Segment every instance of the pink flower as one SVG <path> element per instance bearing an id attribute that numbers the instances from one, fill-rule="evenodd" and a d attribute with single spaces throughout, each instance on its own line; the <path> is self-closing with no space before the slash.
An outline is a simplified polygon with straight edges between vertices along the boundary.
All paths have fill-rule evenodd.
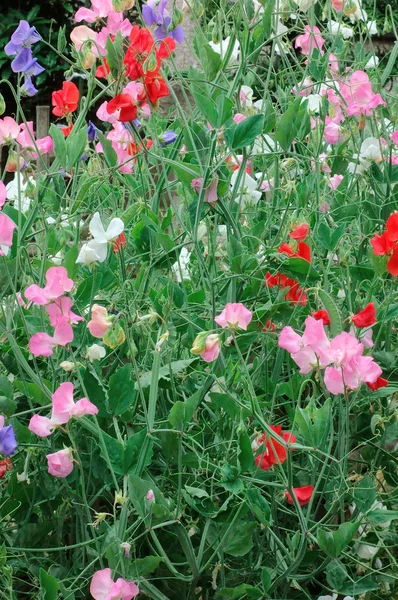
<path id="1" fill-rule="evenodd" d="M 111 326 L 111 318 L 108 314 L 106 308 L 96 304 L 94 304 L 92 308 L 91 320 L 88 322 L 87 326 L 92 336 L 98 338 L 102 338 Z"/>
<path id="2" fill-rule="evenodd" d="M 66 448 L 64 449 L 46 456 L 48 463 L 48 472 L 55 477 L 59 478 L 63 478 L 67 477 L 73 471 L 72 448 Z"/>
<path id="3" fill-rule="evenodd" d="M 5 119 L 0 119 L 0 145 L 7 144 L 16 139 L 20 131 L 20 127 L 12 117 L 7 116 L 3 118 Z"/>
<path id="4" fill-rule="evenodd" d="M 72 300 L 68 297 L 62 296 L 64 297 L 58 298 L 52 303 L 46 306 L 46 311 L 49 316 L 51 325 L 55 327 L 59 324 L 66 322 L 68 322 L 71 324 L 76 324 L 80 321 L 84 321 L 84 318 L 74 313 L 70 310 L 72 306 Z"/>
<path id="5" fill-rule="evenodd" d="M 332 190 L 336 190 L 345 176 L 336 174 L 329 179 L 328 185 Z"/>
<path id="6" fill-rule="evenodd" d="M 396 130 L 396 132 L 395 130 L 391 136 L 391 140 L 397 145 L 398 145 L 398 130 Z"/>
<path id="7" fill-rule="evenodd" d="M 322 48 L 325 42 L 325 41 L 320 34 L 320 31 L 315 25 L 312 29 L 310 25 L 306 25 L 304 28 L 305 33 L 299 36 L 296 40 L 295 44 L 295 48 L 301 48 L 302 53 L 305 55 L 311 55 L 314 49 L 318 49 L 321 55 L 325 54 Z"/>
<path id="8" fill-rule="evenodd" d="M 239 303 L 228 303 L 220 314 L 214 319 L 217 324 L 224 328 L 234 329 L 232 330 L 241 329 L 246 330 L 248 326 L 252 319 L 252 312 L 247 309 L 243 304 Z"/>
<path id="9" fill-rule="evenodd" d="M 121 578 L 119 578 L 115 583 L 112 578 L 112 574 L 111 569 L 107 568 L 96 572 L 92 579 L 90 587 L 90 593 L 95 600 L 131 600 L 139 594 L 140 590 L 134 582 L 128 582 Z"/>
<path id="10" fill-rule="evenodd" d="M 149 501 L 153 501 L 155 500 L 155 496 L 153 490 L 151 489 L 147 491 L 146 498 Z"/>
<path id="11" fill-rule="evenodd" d="M 336 12 L 341 12 L 343 9 L 344 1 L 346 0 L 331 0 L 332 4 L 332 6 Z"/>
<path id="12" fill-rule="evenodd" d="M 86 43 L 95 41 L 97 36 L 96 32 L 84 25 L 82 25 L 74 28 L 71 33 L 70 36 L 72 42 L 76 48 L 77 52 L 81 50 L 83 46 L 89 47 L 89 44 Z"/>
<path id="13" fill-rule="evenodd" d="M 325 333 L 323 321 L 314 319 L 312 316 L 308 316 L 305 322 L 305 329 L 302 337 L 298 334 L 289 326 L 284 327 L 279 335 L 278 345 L 289 352 L 292 358 L 300 368 L 300 373 L 305 374 L 309 372 L 318 365 L 323 366 L 327 365 L 330 361 L 327 352 L 329 345 L 329 341 Z"/>
<path id="14" fill-rule="evenodd" d="M 112 114 L 108 113 L 107 108 L 108 102 L 104 101 L 97 110 L 96 115 L 101 121 L 112 123 L 116 123 L 117 122 L 120 115 L 120 109 L 119 109 L 115 112 Z"/>
<path id="15" fill-rule="evenodd" d="M 220 343 L 219 336 L 216 334 L 206 335 L 206 333 L 200 333 L 194 341 L 191 351 L 194 354 L 201 356 L 201 358 L 207 362 L 212 362 L 218 358 L 220 351 Z"/>
<path id="16" fill-rule="evenodd" d="M 47 285 L 43 288 L 41 288 L 35 284 L 28 287 L 25 292 L 25 297 L 37 305 L 46 305 L 52 300 L 60 297 L 66 292 L 70 292 L 74 284 L 73 280 L 69 278 L 65 267 L 60 266 L 58 267 L 51 267 L 47 270 L 46 275 Z"/>
<path id="17" fill-rule="evenodd" d="M 247 116 L 241 113 L 236 113 L 233 118 L 234 122 L 237 124 L 241 123 L 243 121 L 247 118 Z"/>
<path id="18" fill-rule="evenodd" d="M 83 7 L 78 9 L 75 15 L 76 22 L 80 22 L 83 20 L 87 21 L 88 23 L 92 23 L 99 19 L 103 19 L 108 17 L 110 13 L 114 12 L 113 9 L 112 0 L 91 0 L 92 9 L 88 9 Z"/>
<path id="19" fill-rule="evenodd" d="M 16 225 L 9 216 L 3 213 L 0 213 L 0 256 L 7 255 L 12 244 L 13 234 Z"/>
<path id="20" fill-rule="evenodd" d="M 25 149 L 29 147 L 33 147 L 34 135 L 33 121 L 28 121 L 30 122 L 20 124 L 20 131 L 15 140 L 20 144 L 23 149 Z"/>
<path id="21" fill-rule="evenodd" d="M 71 418 L 80 418 L 87 415 L 93 415 L 98 414 L 98 408 L 86 398 L 82 398 L 75 403 L 73 399 L 74 385 L 68 381 L 59 386 L 52 396 L 52 409 L 51 418 L 34 415 L 31 419 L 29 425 L 30 430 L 40 437 L 48 437 L 56 426 L 68 423 Z"/>
<path id="22" fill-rule="evenodd" d="M 366 115 L 370 115 L 373 109 L 380 105 L 387 106 L 380 94 L 374 94 L 368 75 L 363 71 L 355 71 L 351 76 L 348 83 L 341 84 L 340 92 L 347 104 L 346 111 L 348 115 L 353 115 L 358 116 L 362 114 Z"/>
<path id="23" fill-rule="evenodd" d="M 0 179 L 0 209 L 4 206 L 7 196 L 7 190 L 5 185 Z"/>
<path id="24" fill-rule="evenodd" d="M 65 346 L 72 341 L 74 336 L 72 326 L 66 322 L 56 326 L 54 332 L 54 337 L 44 332 L 40 332 L 33 335 L 29 342 L 29 351 L 35 356 L 43 356 L 47 357 L 52 355 L 53 351 L 56 346 Z"/>
<path id="25" fill-rule="evenodd" d="M 340 129 L 341 131 L 340 125 L 334 122 L 328 117 L 326 117 L 326 125 L 324 129 L 324 136 L 326 141 L 330 144 L 334 145 L 338 144 L 340 136 Z"/>

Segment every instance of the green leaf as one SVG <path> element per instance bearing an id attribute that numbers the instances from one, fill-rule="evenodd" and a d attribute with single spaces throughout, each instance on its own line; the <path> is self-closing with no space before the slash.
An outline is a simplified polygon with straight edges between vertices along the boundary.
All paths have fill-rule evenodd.
<path id="1" fill-rule="evenodd" d="M 121 415 L 129 409 L 135 398 L 135 388 L 134 383 L 131 379 L 131 372 L 132 368 L 130 364 L 126 364 L 115 372 L 109 379 L 109 406 L 114 415 Z"/>
<path id="2" fill-rule="evenodd" d="M 40 590 L 41 596 L 41 600 L 56 600 L 58 596 L 59 583 L 55 577 L 47 573 L 44 569 L 40 568 L 39 574 Z"/>
<path id="3" fill-rule="evenodd" d="M 129 570 L 129 579 L 135 580 L 148 575 L 154 572 L 159 566 L 162 561 L 163 563 L 163 557 L 149 555 L 143 558 L 134 560 Z"/>
<path id="4" fill-rule="evenodd" d="M 254 532 L 257 528 L 257 522 L 243 522 L 243 521 L 235 524 L 232 532 L 230 538 L 223 549 L 225 553 L 237 557 L 245 556 L 250 551 L 253 546 L 253 541 L 252 537 Z"/>
<path id="5" fill-rule="evenodd" d="M 49 129 L 49 133 L 54 143 L 54 151 L 57 159 L 61 167 L 67 168 L 67 147 L 65 137 L 62 132 L 58 127 L 52 123 Z"/>
<path id="6" fill-rule="evenodd" d="M 200 40 L 198 42 L 199 50 L 199 54 L 205 74 L 209 82 L 213 81 L 220 70 L 222 66 L 222 61 L 221 57 L 218 53 L 214 51 L 208 43 L 202 44 Z"/>
<path id="7" fill-rule="evenodd" d="M 356 595 L 365 594 L 369 591 L 378 590 L 380 585 L 370 577 L 364 577 L 353 582 L 348 582 L 338 591 L 343 595 L 358 596 Z"/>
<path id="8" fill-rule="evenodd" d="M 214 103 L 210 97 L 202 95 L 203 94 L 193 92 L 193 94 L 196 104 L 200 111 L 206 119 L 213 127 L 217 127 L 218 115 L 216 107 Z"/>
<path id="9" fill-rule="evenodd" d="M 221 588 L 217 594 L 217 598 L 221 598 L 223 599 L 227 598 L 233 600 L 237 600 L 241 599 L 245 597 L 249 598 L 258 599 L 262 598 L 262 592 L 257 588 L 248 584 L 243 583 L 237 587 L 233 588 Z"/>
<path id="10" fill-rule="evenodd" d="M 245 493 L 250 509 L 254 515 L 259 521 L 263 525 L 267 527 L 270 524 L 271 514 L 270 506 L 265 498 L 260 492 L 258 488 L 252 487 L 253 488 L 246 489 Z"/>
<path id="11" fill-rule="evenodd" d="M 302 137 L 297 134 L 299 134 L 300 130 L 305 131 L 309 122 L 309 118 L 306 106 L 307 102 L 301 98 L 297 98 L 280 119 L 276 131 L 276 139 L 284 151 L 287 151 L 296 137 Z"/>
<path id="12" fill-rule="evenodd" d="M 250 439 L 246 431 L 241 431 L 239 434 L 239 445 L 238 460 L 240 467 L 240 472 L 251 471 L 254 467 L 253 452 Z"/>
<path id="13" fill-rule="evenodd" d="M 196 360 L 196 358 L 191 359 L 176 361 L 172 362 L 169 368 L 169 365 L 159 368 L 158 380 L 159 379 L 169 380 L 171 374 L 175 374 L 180 372 L 186 369 L 190 364 Z M 135 385 L 135 387 L 138 391 L 139 387 L 144 388 L 148 387 L 151 383 L 152 371 L 145 373 L 139 378 L 139 384 L 138 381 Z"/>
<path id="14" fill-rule="evenodd" d="M 240 123 L 236 124 L 232 119 L 227 122 L 224 134 L 227 145 L 233 150 L 241 149 L 252 144 L 257 137 L 263 132 L 265 118 L 263 114 L 258 114 L 251 117 L 249 117 Z"/>
<path id="15" fill-rule="evenodd" d="M 85 126 L 78 131 L 72 130 L 72 132 L 68 138 L 67 145 L 67 162 L 68 170 L 70 170 L 74 167 L 81 157 L 85 149 L 87 141 L 87 126 Z"/>
<path id="16" fill-rule="evenodd" d="M 66 30 L 66 25 L 64 25 L 59 29 L 58 33 L 57 42 L 57 49 L 58 53 L 62 53 L 66 47 L 67 43 L 65 32 Z"/>
<path id="17" fill-rule="evenodd" d="M 348 577 L 348 573 L 346 569 L 342 563 L 338 560 L 333 560 L 326 566 L 326 579 L 331 588 L 335 590 L 339 590 L 347 579 Z"/>
<path id="18" fill-rule="evenodd" d="M 332 299 L 325 291 L 320 289 L 318 292 L 319 297 L 324 307 L 327 311 L 329 315 L 331 323 L 330 328 L 331 335 L 334 337 L 342 332 L 342 325 L 339 313 L 337 307 Z"/>
<path id="19" fill-rule="evenodd" d="M 360 522 L 347 522 L 340 525 L 338 529 L 335 532 L 318 529 L 317 539 L 319 547 L 329 556 L 332 558 L 336 558 L 348 545 L 355 535 L 360 525 Z"/>
<path id="20" fill-rule="evenodd" d="M 95 404 L 99 410 L 98 417 L 105 417 L 109 416 L 109 411 L 106 392 L 102 384 L 98 378 L 92 373 L 87 369 L 86 369 L 83 376 L 83 381 L 89 400 Z"/>
<path id="21" fill-rule="evenodd" d="M 115 473 L 119 475 L 124 475 L 123 461 L 124 455 L 124 448 L 122 443 L 104 432 L 102 432 L 102 436 L 106 450 L 106 454 L 101 444 L 100 449 L 100 454 L 108 465 L 107 455 Z"/>
<path id="22" fill-rule="evenodd" d="M 97 131 L 97 135 L 101 145 L 107 166 L 110 168 L 116 167 L 118 161 L 116 152 L 113 147 L 111 142 L 101 133 Z"/>
<path id="23" fill-rule="evenodd" d="M 12 384 L 6 376 L 2 375 L 0 375 L 0 394 L 10 399 L 13 399 L 13 388 Z"/>
<path id="24" fill-rule="evenodd" d="M 184 487 L 190 496 L 200 498 L 209 498 L 209 494 L 204 490 L 200 488 L 193 487 L 186 485 Z"/>
<path id="25" fill-rule="evenodd" d="M 111 36 L 108 36 L 105 46 L 107 53 L 107 62 L 110 68 L 111 73 L 116 80 L 121 74 L 124 68 L 123 62 L 124 58 L 123 47 L 123 36 L 119 31 L 112 42 Z"/>
<path id="26" fill-rule="evenodd" d="M 374 523 L 379 524 L 388 522 L 394 520 L 398 519 L 398 510 L 390 510 L 376 509 L 369 512 L 366 516 L 367 519 Z"/>
<path id="27" fill-rule="evenodd" d="M 373 505 L 376 500 L 377 491 L 376 490 L 376 484 L 374 480 L 371 476 L 368 475 L 361 479 L 358 483 L 352 492 L 353 499 L 358 510 L 363 513 L 370 509 Z"/>
<path id="28" fill-rule="evenodd" d="M 270 570 L 265 567 L 264 566 L 261 570 L 261 579 L 264 591 L 264 593 L 267 593 L 270 588 L 272 584 L 272 579 Z"/>
<path id="29" fill-rule="evenodd" d="M 132 435 L 127 442 L 123 454 L 123 474 L 133 473 L 137 464 L 139 461 L 140 454 L 145 450 L 145 440 L 148 434 L 145 428 L 139 432 Z M 153 448 L 153 441 L 150 437 L 149 443 L 146 449 L 146 454 L 144 464 L 142 465 L 144 468 L 151 463 Z"/>
<path id="30" fill-rule="evenodd" d="M 345 228 L 344 224 L 341 225 L 336 229 L 334 231 L 330 228 L 323 222 L 321 222 L 318 228 L 318 238 L 320 242 L 327 250 L 332 251 L 334 250 L 344 232 Z"/>
<path id="31" fill-rule="evenodd" d="M 318 280 L 320 277 L 319 273 L 312 267 L 311 263 L 304 259 L 299 257 L 291 257 L 283 263 L 280 267 L 280 271 L 290 275 L 297 279 L 312 281 Z"/>
<path id="32" fill-rule="evenodd" d="M 74 279 L 77 273 L 78 269 L 78 265 L 76 262 L 79 253 L 79 249 L 77 245 L 71 247 L 66 251 L 63 262 L 63 265 L 66 269 L 70 278 Z"/>
<path id="33" fill-rule="evenodd" d="M 199 390 L 184 402 L 180 401 L 175 402 L 170 412 L 168 417 L 169 421 L 173 428 L 180 431 L 184 431 L 191 421 L 194 414 L 201 400 L 202 396 L 202 390 Z"/>

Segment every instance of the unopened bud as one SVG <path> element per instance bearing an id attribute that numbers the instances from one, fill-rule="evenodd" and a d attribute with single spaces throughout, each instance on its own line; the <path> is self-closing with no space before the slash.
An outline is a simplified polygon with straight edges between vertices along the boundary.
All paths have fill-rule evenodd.
<path id="1" fill-rule="evenodd" d="M 3 115 L 5 111 L 6 107 L 5 100 L 1 93 L 0 96 L 0 115 Z"/>
<path id="2" fill-rule="evenodd" d="M 166 331 L 163 335 L 162 334 L 156 344 L 155 349 L 156 352 L 160 352 L 163 346 L 167 341 L 169 337 L 169 331 Z"/>
<path id="3" fill-rule="evenodd" d="M 112 349 L 116 348 L 125 342 L 125 334 L 122 328 L 118 323 L 114 323 L 106 332 L 103 338 L 103 343 L 107 346 Z"/>
<path id="4" fill-rule="evenodd" d="M 182 11 L 176 7 L 174 10 L 171 25 L 169 26 L 169 30 L 172 31 L 182 23 L 184 19 L 184 16 Z"/>
<path id="5" fill-rule="evenodd" d="M 206 332 L 202 332 L 198 334 L 198 335 L 195 339 L 192 346 L 191 351 L 192 354 L 200 355 L 204 352 L 206 344 L 206 339 L 208 335 L 208 333 Z"/>

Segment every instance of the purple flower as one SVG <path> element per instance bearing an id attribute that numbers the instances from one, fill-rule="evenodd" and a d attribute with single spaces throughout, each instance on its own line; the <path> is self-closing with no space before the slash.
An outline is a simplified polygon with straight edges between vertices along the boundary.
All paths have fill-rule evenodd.
<path id="1" fill-rule="evenodd" d="M 91 143 L 92 142 L 96 139 L 97 135 L 97 132 L 103 133 L 89 120 L 87 132 L 88 139 Z"/>
<path id="2" fill-rule="evenodd" d="M 24 73 L 28 77 L 40 74 L 45 70 L 38 62 L 36 58 L 33 58 L 31 50 L 28 48 L 22 48 L 22 49 L 13 61 L 12 60 L 11 67 L 14 73 Z"/>
<path id="3" fill-rule="evenodd" d="M 12 425 L 7 426 L 0 429 L 0 453 L 6 456 L 9 456 L 15 453 L 17 447 L 17 443 Z"/>
<path id="4" fill-rule="evenodd" d="M 170 130 L 165 132 L 160 136 L 161 142 L 162 147 L 163 147 L 172 143 L 175 142 L 178 136 L 177 135 L 173 130 Z"/>
<path id="5" fill-rule="evenodd" d="M 141 123 L 138 119 L 134 119 L 133 122 L 134 126 L 138 129 L 141 127 Z"/>
<path id="6" fill-rule="evenodd" d="M 144 22 L 147 26 L 158 25 L 154 33 L 156 39 L 163 39 L 168 36 L 172 37 L 179 45 L 184 39 L 184 31 L 179 25 L 173 30 L 168 30 L 172 24 L 172 19 L 166 9 L 167 0 L 148 0 L 147 4 L 142 6 L 142 14 Z"/>
<path id="7" fill-rule="evenodd" d="M 18 27 L 11 37 L 11 41 L 6 45 L 4 49 L 5 53 L 9 56 L 13 56 L 17 54 L 24 48 L 29 48 L 35 43 L 42 39 L 36 30 L 35 27 L 31 27 L 27 21 L 21 20 Z"/>
<path id="8" fill-rule="evenodd" d="M 37 92 L 38 91 L 33 84 L 31 78 L 29 77 L 25 77 L 24 84 L 21 86 L 20 91 L 22 96 L 26 97 L 30 97 L 34 96 Z"/>

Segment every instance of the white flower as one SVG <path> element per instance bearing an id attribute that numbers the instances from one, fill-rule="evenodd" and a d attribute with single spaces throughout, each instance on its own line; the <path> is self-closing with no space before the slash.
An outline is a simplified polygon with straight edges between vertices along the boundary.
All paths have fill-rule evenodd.
<path id="1" fill-rule="evenodd" d="M 303 97 L 303 101 L 308 99 L 307 110 L 310 113 L 315 113 L 320 111 L 320 108 L 322 104 L 322 97 L 318 94 L 311 94 L 306 97 Z"/>
<path id="2" fill-rule="evenodd" d="M 296 5 L 297 5 L 299 10 L 303 12 L 307 12 L 311 6 L 315 5 L 317 1 L 318 0 L 294 0 Z"/>
<path id="3" fill-rule="evenodd" d="M 90 242 L 83 244 L 79 254 L 76 260 L 76 263 L 81 264 L 90 265 L 96 262 L 103 262 L 106 260 L 108 247 L 106 243 L 99 243 L 95 240 L 91 240 Z"/>
<path id="4" fill-rule="evenodd" d="M 16 173 L 13 180 L 12 180 L 6 185 L 7 195 L 7 200 L 14 202 L 15 209 L 20 210 L 24 214 L 29 210 L 31 199 L 27 194 L 27 190 L 28 186 L 36 186 L 34 179 L 29 177 L 26 181 L 20 176 L 19 193 L 18 192 L 18 173 Z"/>
<path id="5" fill-rule="evenodd" d="M 379 139 L 372 137 L 368 137 L 361 145 L 359 157 L 357 154 L 353 154 L 353 158 L 360 162 L 358 163 L 360 164 L 352 162 L 348 164 L 348 172 L 352 174 L 361 174 L 365 171 L 370 167 L 372 161 L 379 162 L 382 158 Z"/>
<path id="6" fill-rule="evenodd" d="M 235 198 L 235 202 L 240 202 L 240 196 L 242 199 L 243 203 L 257 204 L 263 193 L 257 190 L 257 182 L 249 175 L 245 172 L 240 182 L 240 186 L 237 194 Z M 234 188 L 239 174 L 239 170 L 235 170 L 232 175 L 230 184 L 231 192 Z"/>
<path id="7" fill-rule="evenodd" d="M 110 223 L 106 231 L 103 226 L 99 212 L 96 212 L 93 217 L 90 223 L 89 228 L 90 232 L 95 240 L 100 243 L 106 243 L 115 240 L 124 230 L 124 225 L 123 221 L 119 218 L 113 218 Z"/>
<path id="8" fill-rule="evenodd" d="M 370 35 L 377 35 L 378 31 L 377 28 L 377 24 L 375 20 L 371 20 L 373 21 L 369 21 L 365 24 L 368 31 Z"/>
<path id="9" fill-rule="evenodd" d="M 227 52 L 229 46 L 230 40 L 230 35 L 224 40 L 219 43 L 215 43 L 210 40 L 209 44 L 213 51 L 220 55 L 223 60 Z M 236 40 L 233 46 L 228 65 L 232 63 L 237 62 L 240 50 L 240 46 L 239 41 Z"/>
<path id="10" fill-rule="evenodd" d="M 51 261 L 55 264 L 60 266 L 61 265 L 62 265 L 63 258 L 63 254 L 62 251 L 60 251 L 51 257 Z"/>
<path id="11" fill-rule="evenodd" d="M 255 15 L 258 16 L 262 15 L 264 12 L 264 8 L 262 4 L 257 0 L 253 0 L 254 7 L 255 11 Z"/>
<path id="12" fill-rule="evenodd" d="M 247 107 L 251 107 L 253 103 L 252 101 L 253 99 L 253 90 L 250 86 L 242 85 L 240 89 L 240 101 L 242 105 L 243 106 Z"/>
<path id="13" fill-rule="evenodd" d="M 91 361 L 89 362 L 93 362 L 96 360 L 100 360 L 106 356 L 106 349 L 98 344 L 94 344 L 88 348 L 87 351 L 87 358 Z"/>
<path id="14" fill-rule="evenodd" d="M 188 268 L 190 261 L 190 257 L 191 253 L 189 252 L 187 248 L 183 247 L 180 253 L 179 260 L 172 265 L 171 269 L 174 274 L 176 278 L 177 282 L 181 283 L 184 280 L 190 280 L 191 278 Z"/>
<path id="15" fill-rule="evenodd" d="M 380 62 L 378 57 L 374 55 L 375 56 L 371 56 L 364 68 L 365 68 L 365 70 L 376 68 L 379 64 L 379 62 Z"/>
<path id="16" fill-rule="evenodd" d="M 367 544 L 360 543 L 355 545 L 355 549 L 358 556 L 364 560 L 372 560 L 379 550 L 379 546 L 371 546 Z"/>
<path id="17" fill-rule="evenodd" d="M 343 289 L 339 289 L 337 295 L 338 298 L 340 299 L 344 299 L 346 296 L 345 290 Z"/>
<path id="18" fill-rule="evenodd" d="M 360 0 L 352 0 L 352 5 L 356 6 L 356 10 L 348 15 L 352 23 L 354 23 L 357 21 L 363 21 L 367 22 L 367 14 L 365 10 L 363 10 Z"/>
<path id="19" fill-rule="evenodd" d="M 331 20 L 329 24 L 329 28 L 331 33 L 335 35 L 341 34 L 344 39 L 348 39 L 354 36 L 354 32 L 352 28 L 339 23 L 335 21 Z"/>
<path id="20" fill-rule="evenodd" d="M 62 361 L 59 366 L 67 372 L 70 372 L 74 370 L 75 368 L 75 363 L 68 361 Z"/>
<path id="21" fill-rule="evenodd" d="M 254 142 L 252 149 L 252 154 L 256 155 L 259 154 L 271 154 L 275 152 L 280 152 L 280 147 L 268 134 L 264 134 L 257 137 Z"/>

